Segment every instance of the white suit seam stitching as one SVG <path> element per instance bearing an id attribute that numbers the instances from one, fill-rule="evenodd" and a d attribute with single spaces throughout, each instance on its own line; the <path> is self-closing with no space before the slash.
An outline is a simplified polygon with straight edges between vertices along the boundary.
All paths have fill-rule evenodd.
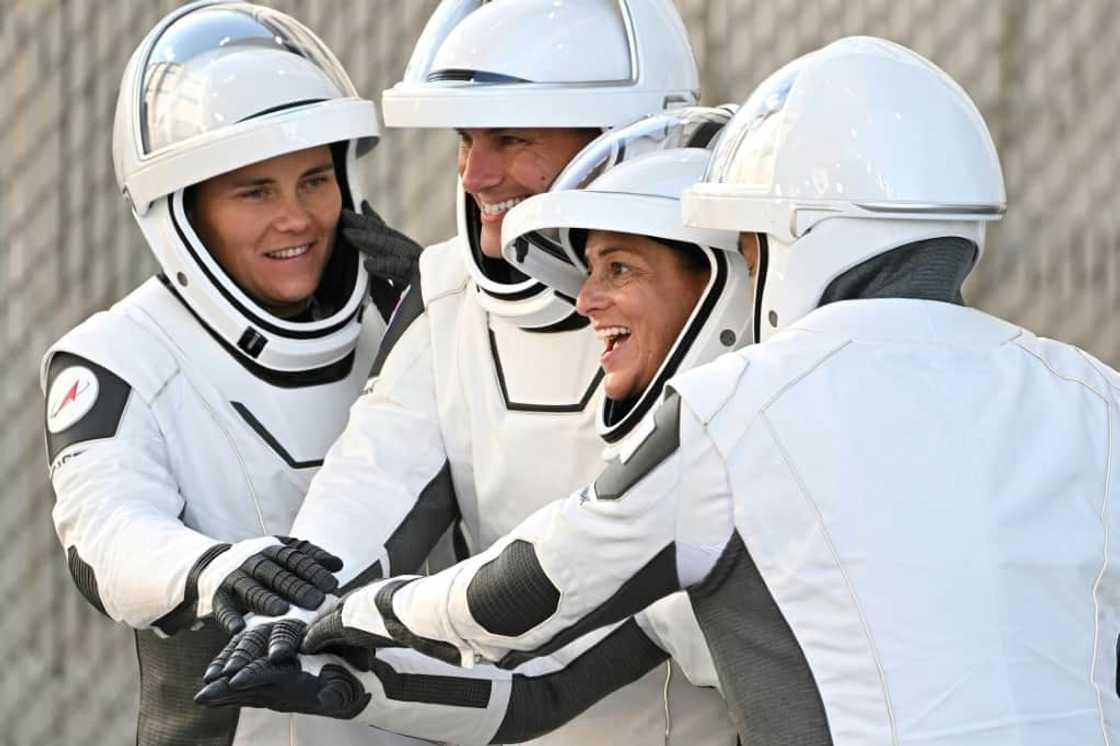
<path id="1" fill-rule="evenodd" d="M 826 526 L 818 505 L 812 497 L 808 489 L 768 416 L 764 412 L 760 414 L 773 441 L 792 476 L 802 497 L 812 509 L 817 518 L 817 523 L 838 570 L 843 578 L 850 599 L 855 607 L 866 638 L 872 652 L 880 683 L 881 690 L 891 729 L 891 741 L 894 746 L 899 744 L 896 720 L 888 688 L 880 654 L 868 624 L 864 611 L 847 572 L 840 560 L 832 538 Z M 837 348 L 834 353 L 847 344 Z"/>
<path id="2" fill-rule="evenodd" d="M 785 384 L 777 391 L 759 408 L 759 415 L 765 417 L 765 413 L 768 408 L 777 401 L 790 389 L 814 372 L 827 361 L 853 342 L 853 339 L 846 339 L 840 344 L 825 354 L 810 367 Z"/>
<path id="3" fill-rule="evenodd" d="M 1100 516 L 1104 531 L 1102 564 L 1092 586 L 1092 601 L 1094 610 L 1092 655 L 1090 669 L 1089 683 L 1096 693 L 1098 705 L 1098 714 L 1105 743 L 1109 744 L 1108 732 L 1105 720 L 1102 693 L 1096 682 L 1097 665 L 1099 656 L 1100 630 L 1099 625 L 1100 615 L 1099 588 L 1108 567 L 1108 551 L 1110 540 L 1108 524 L 1112 462 L 1112 407 L 1107 398 L 1084 380 L 1066 375 L 1054 369 L 1044 357 L 1015 340 L 1014 344 L 1026 353 L 1036 359 L 1052 374 L 1062 380 L 1079 384 L 1102 400 L 1105 406 L 1106 414 L 1107 453 L 1104 490 L 1100 512 Z"/>

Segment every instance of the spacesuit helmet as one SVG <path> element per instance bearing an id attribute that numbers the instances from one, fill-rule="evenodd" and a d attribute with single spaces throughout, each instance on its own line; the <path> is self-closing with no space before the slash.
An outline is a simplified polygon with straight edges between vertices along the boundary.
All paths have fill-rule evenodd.
<path id="1" fill-rule="evenodd" d="M 974 245 L 977 261 L 982 254 L 987 223 L 1001 219 L 1006 201 L 1002 170 L 989 130 L 969 95 L 939 67 L 905 47 L 875 37 L 844 38 L 794 61 L 774 73 L 755 90 L 721 134 L 703 179 L 683 194 L 683 217 L 689 225 L 759 234 L 761 252 L 755 315 L 755 338 L 762 340 L 817 308 L 831 282 L 850 269 L 878 255 L 933 239 L 963 239 Z"/>
<path id="2" fill-rule="evenodd" d="M 339 62 L 314 33 L 286 14 L 248 3 L 225 0 L 204 0 L 180 7 L 161 20 L 138 46 L 124 71 L 114 121 L 113 156 L 118 184 L 165 276 L 167 284 L 234 357 L 251 369 L 300 374 L 334 365 L 352 353 L 360 331 L 360 318 L 368 298 L 369 280 L 356 249 L 338 240 L 315 293 L 324 310 L 320 318 L 299 321 L 277 317 L 241 288 L 210 253 L 191 222 L 185 196 L 189 188 L 221 174 L 274 157 L 329 144 L 344 208 L 356 209 L 365 200 L 357 176 L 360 161 L 369 153 L 379 136 L 375 103 L 360 98 Z"/>
<path id="3" fill-rule="evenodd" d="M 388 127 L 486 128 L 611 128 L 626 125 L 645 115 L 692 104 L 698 100 L 699 77 L 684 24 L 671 0 L 443 0 L 431 17 L 419 39 L 401 81 L 383 93 L 382 103 Z M 566 319 L 572 312 L 571 304 L 560 302 L 548 288 L 499 261 L 485 259 L 478 245 L 479 209 L 459 183 L 457 198 L 458 233 L 466 238 L 467 263 L 484 308 L 528 328 L 544 328 Z"/>
<path id="4" fill-rule="evenodd" d="M 606 231 L 646 236 L 678 250 L 698 251 L 709 264 L 707 284 L 648 385 L 638 394 L 623 401 L 605 399 L 598 420 L 599 435 L 610 444 L 630 433 L 660 398 L 668 378 L 709 361 L 749 340 L 753 288 L 746 263 L 738 249 L 738 233 L 732 230 L 697 228 L 682 223 L 679 195 L 703 175 L 710 154 L 707 148 L 732 115 L 731 108 L 690 107 L 647 117 L 627 127 L 604 133 L 573 158 L 548 192 L 528 198 L 509 212 L 503 225 L 503 253 L 509 262 L 573 303 L 588 272 L 585 249 L 588 231 Z"/>

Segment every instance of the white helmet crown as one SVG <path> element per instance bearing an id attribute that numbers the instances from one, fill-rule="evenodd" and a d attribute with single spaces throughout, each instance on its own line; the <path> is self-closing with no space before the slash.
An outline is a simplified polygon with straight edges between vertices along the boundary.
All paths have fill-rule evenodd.
<path id="1" fill-rule="evenodd" d="M 446 0 L 434 12 L 417 44 L 402 81 L 384 93 L 382 101 L 387 125 L 397 127 L 613 127 L 627 124 L 644 115 L 695 103 L 698 98 L 698 73 L 684 24 L 670 0 Z"/>
<path id="2" fill-rule="evenodd" d="M 988 128 L 972 100 L 946 73 L 913 51 L 879 38 L 845 38 L 793 61 L 768 78 L 751 95 L 721 135 L 703 180 L 683 195 L 684 219 L 691 225 L 758 233 L 766 236 L 768 268 L 760 280 L 757 336 L 763 338 L 814 310 L 830 282 L 845 271 L 878 254 L 929 238 L 958 237 L 972 241 L 982 252 L 986 223 L 1001 218 L 1006 200 L 1001 167 Z"/>
<path id="3" fill-rule="evenodd" d="M 333 295 L 328 316 L 315 321 L 296 322 L 273 316 L 233 281 L 201 242 L 187 215 L 183 190 L 207 179 L 268 158 L 317 146 L 338 144 L 333 153 L 344 205 L 356 209 L 364 199 L 356 174 L 358 161 L 372 149 L 379 135 L 375 104 L 360 98 L 335 56 L 308 28 L 281 12 L 243 2 L 204 0 L 176 9 L 152 29 L 133 54 L 123 75 L 115 116 L 113 150 L 117 181 L 173 291 L 244 365 L 277 373 L 301 373 L 337 363 L 353 351 L 360 328 L 359 318 L 368 296 L 368 278 L 356 251 L 337 243 L 320 287 L 329 281 Z"/>

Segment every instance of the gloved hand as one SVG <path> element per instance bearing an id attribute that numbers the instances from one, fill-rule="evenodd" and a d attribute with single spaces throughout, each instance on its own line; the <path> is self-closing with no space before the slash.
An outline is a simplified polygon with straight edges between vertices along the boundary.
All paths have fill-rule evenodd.
<path id="1" fill-rule="evenodd" d="M 200 618 L 212 613 L 219 625 L 232 635 L 245 627 L 244 614 L 251 612 L 268 616 L 278 616 L 287 612 L 292 604 L 308 609 L 317 609 L 329 593 L 338 588 L 338 582 L 332 573 L 342 569 L 342 560 L 311 543 L 287 537 L 264 537 L 227 545 L 218 545 L 207 552 L 196 564 L 191 574 L 196 580 L 197 607 L 196 616 Z"/>
<path id="2" fill-rule="evenodd" d="M 371 698 L 360 680 L 339 661 L 323 658 L 296 657 L 277 663 L 259 657 L 231 678 L 219 678 L 209 683 L 195 695 L 194 702 L 208 706 L 263 707 L 282 712 L 302 713 L 351 720 L 367 707 Z"/>
<path id="3" fill-rule="evenodd" d="M 202 680 L 208 684 L 224 679 L 248 686 L 254 686 L 253 680 L 265 671 L 264 663 L 289 664 L 295 660 L 302 647 L 308 652 L 331 652 L 343 658 L 360 671 L 370 671 L 370 661 L 378 648 L 400 646 L 388 637 L 371 634 L 363 630 L 346 627 L 342 622 L 341 607 L 345 600 L 331 596 L 326 607 L 313 614 L 292 610 L 285 619 L 263 621 L 234 635 L 208 666 Z M 314 637 L 308 641 L 305 636 L 309 628 L 306 620 L 313 618 Z"/>
<path id="4" fill-rule="evenodd" d="M 398 285 L 407 285 L 411 280 L 421 253 L 422 247 L 404 234 L 388 226 L 367 202 L 363 200 L 360 214 L 343 209 L 338 227 L 341 235 L 363 255 L 366 268 L 369 274 L 391 280 Z"/>

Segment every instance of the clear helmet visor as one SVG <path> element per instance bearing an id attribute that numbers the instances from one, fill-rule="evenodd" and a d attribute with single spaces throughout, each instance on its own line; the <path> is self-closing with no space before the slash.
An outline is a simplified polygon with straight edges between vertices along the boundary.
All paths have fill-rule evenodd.
<path id="1" fill-rule="evenodd" d="M 711 149 L 721 129 L 731 120 L 736 108 L 732 106 L 720 107 L 689 107 L 647 117 L 624 128 L 608 131 L 587 145 L 556 178 L 549 191 L 556 192 L 593 188 L 597 191 L 612 191 L 611 171 L 617 166 L 649 154 L 684 148 Z M 575 298 L 588 272 L 584 252 L 584 232 L 560 227 L 534 230 L 520 235 L 504 247 L 505 257 L 522 271 L 568 297 Z M 675 191 L 675 186 L 648 183 L 648 191 L 652 195 Z M 633 192 L 628 184 L 623 191 Z"/>
<path id="2" fill-rule="evenodd" d="M 266 8 L 245 3 L 231 3 L 200 7 L 177 18 L 157 37 L 145 55 L 140 90 L 140 128 L 142 151 L 146 155 L 208 132 L 280 110 L 326 100 L 358 97 L 354 87 L 334 55 L 306 28 L 286 16 Z M 270 64 L 262 65 L 263 55 L 271 56 Z M 283 91 L 281 103 L 277 104 L 278 91 Z"/>
<path id="3" fill-rule="evenodd" d="M 804 57 L 779 70 L 761 84 L 742 106 L 721 133 L 713 149 L 713 153 L 702 182 L 706 184 L 727 184 L 745 187 L 769 188 L 773 179 L 776 149 L 782 140 L 783 116 L 790 93 L 804 65 Z"/>

